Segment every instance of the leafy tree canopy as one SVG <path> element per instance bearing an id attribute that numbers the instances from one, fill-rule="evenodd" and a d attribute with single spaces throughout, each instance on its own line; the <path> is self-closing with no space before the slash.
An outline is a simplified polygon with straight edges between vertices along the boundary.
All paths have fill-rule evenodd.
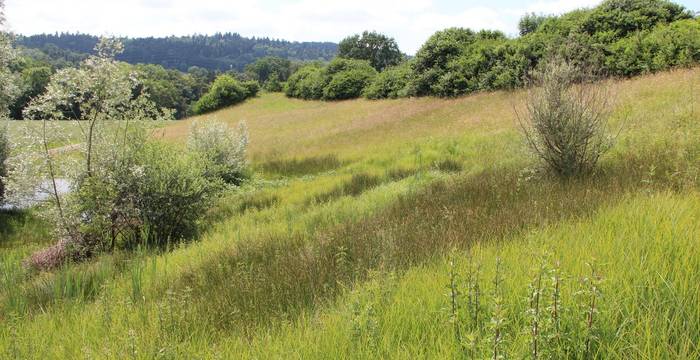
<path id="1" fill-rule="evenodd" d="M 340 42 L 338 49 L 338 56 L 342 58 L 362 60 L 369 61 L 372 67 L 379 71 L 387 67 L 397 65 L 402 61 L 404 57 L 394 39 L 380 33 L 364 31 L 361 35 L 354 35 L 346 38 Z"/>

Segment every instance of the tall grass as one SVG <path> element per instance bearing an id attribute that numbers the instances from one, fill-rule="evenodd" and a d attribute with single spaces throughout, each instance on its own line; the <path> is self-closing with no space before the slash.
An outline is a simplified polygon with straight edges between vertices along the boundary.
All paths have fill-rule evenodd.
<path id="1" fill-rule="evenodd" d="M 571 337 L 561 343 L 582 345 L 583 349 L 564 353 L 601 358 L 646 357 L 698 357 L 698 262 L 688 254 L 698 236 L 697 167 L 697 117 L 684 109 L 686 92 L 676 84 L 692 71 L 615 84 L 631 96 L 617 110 L 638 115 L 595 175 L 582 181 L 555 182 L 530 171 L 532 162 L 521 155 L 514 123 L 499 118 L 465 123 L 472 106 L 501 102 L 501 94 L 449 101 L 421 99 L 393 135 L 406 143 L 383 142 L 387 135 L 357 139 L 360 146 L 370 144 L 364 153 L 328 139 L 327 133 L 305 141 L 324 143 L 323 155 L 339 148 L 338 157 L 353 159 L 331 170 L 300 162 L 264 172 L 238 193 L 227 196 L 210 216 L 211 229 L 197 242 L 159 252 L 103 257 L 94 262 L 42 274 L 25 273 L 20 262 L 27 252 L 17 231 L 2 251 L 3 266 L 13 271 L 0 295 L 0 355 L 12 358 L 229 358 L 426 358 L 492 357 L 494 353 L 524 358 L 549 351 L 569 351 L 567 346 L 557 346 L 549 326 L 553 292 L 558 292 L 560 337 Z M 426 130 L 420 119 L 433 127 L 441 116 L 472 130 L 458 137 L 444 137 L 443 129 L 435 130 L 435 139 L 405 140 Z M 258 111 L 262 122 L 287 113 L 272 102 Z M 603 279 L 599 298 L 583 280 L 599 276 Z M 312 111 L 348 111 L 343 102 Z M 308 202 L 319 194 L 333 193 L 343 189 L 325 202 Z M 286 158 L 312 158 L 318 155 L 294 150 Z M 453 291 L 457 316 L 450 314 L 449 284 Z M 253 111 L 245 106 L 266 102 L 264 97 L 230 111 Z M 560 290 L 544 279 L 558 272 Z M 289 114 L 309 105 L 289 101 Z M 580 315 L 591 313 L 595 320 L 586 328 Z M 445 255 L 455 249 L 454 266 L 451 270 Z M 253 144 L 259 124 L 249 120 Z M 396 102 L 361 104 L 393 108 Z M 533 307 L 533 293 L 545 300 Z M 653 117 L 671 106 L 678 110 Z M 586 262 L 597 264 L 594 277 Z M 590 333 L 571 331 L 565 329 L 590 329 Z M 258 147 L 256 157 L 267 152 Z M 537 320 L 537 336 L 531 329 Z"/>

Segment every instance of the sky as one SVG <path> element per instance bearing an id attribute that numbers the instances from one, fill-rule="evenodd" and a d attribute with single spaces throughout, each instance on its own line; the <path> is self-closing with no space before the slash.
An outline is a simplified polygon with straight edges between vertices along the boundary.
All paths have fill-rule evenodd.
<path id="1" fill-rule="evenodd" d="M 338 42 L 347 36 L 367 30 L 379 31 L 396 39 L 402 51 L 413 55 L 424 41 L 436 31 L 452 26 L 500 30 L 509 35 L 516 35 L 518 19 L 527 12 L 558 14 L 578 8 L 596 6 L 602 0 L 467 0 L 278 0 L 89 0 L 6 0 L 6 14 L 10 29 L 17 33 L 27 35 L 40 33 L 77 32 L 99 35 L 136 37 L 199 34 L 212 34 L 218 32 L 237 32 L 244 36 L 268 37 L 293 41 L 325 41 Z M 700 0 L 675 0 L 691 10 L 700 11 Z"/>

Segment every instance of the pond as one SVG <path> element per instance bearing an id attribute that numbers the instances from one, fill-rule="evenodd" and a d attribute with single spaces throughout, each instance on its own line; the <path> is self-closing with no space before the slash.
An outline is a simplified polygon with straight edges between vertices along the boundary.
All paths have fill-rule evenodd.
<path id="1" fill-rule="evenodd" d="M 53 195 L 52 191 L 46 189 L 52 189 L 52 183 L 48 181 L 41 184 L 36 190 L 32 196 L 15 204 L 0 204 L 0 210 L 16 210 L 29 208 L 41 202 L 49 199 Z M 64 195 L 68 193 L 72 190 L 70 180 L 58 178 L 56 181 L 56 185 L 59 195 Z"/>

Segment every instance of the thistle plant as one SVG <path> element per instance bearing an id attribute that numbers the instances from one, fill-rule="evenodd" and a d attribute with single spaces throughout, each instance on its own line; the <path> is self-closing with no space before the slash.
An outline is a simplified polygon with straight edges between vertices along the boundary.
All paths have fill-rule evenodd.
<path id="1" fill-rule="evenodd" d="M 493 294 L 492 292 L 493 306 L 490 324 L 490 340 L 491 354 L 490 359 L 495 360 L 506 358 L 503 350 L 504 340 L 504 331 L 506 323 L 506 312 L 504 306 L 503 287 L 502 261 L 499 256 L 496 260 L 495 274 L 493 281 Z"/>
<path id="2" fill-rule="evenodd" d="M 590 270 L 590 274 L 582 279 L 583 287 L 580 293 L 584 310 L 583 313 L 585 317 L 583 326 L 584 330 L 583 358 L 593 358 L 594 346 L 598 339 L 597 332 L 597 326 L 596 322 L 599 311 L 599 302 L 602 295 L 601 288 L 602 278 L 598 271 L 595 262 L 587 263 Z"/>
<path id="3" fill-rule="evenodd" d="M 482 298 L 480 282 L 481 272 L 481 264 L 474 261 L 473 256 L 469 256 L 469 262 L 467 270 L 467 277 L 466 281 L 467 291 L 466 300 L 467 321 L 469 333 L 465 335 L 462 341 L 462 347 L 465 353 L 471 358 L 475 358 L 482 335 L 483 331 L 483 322 L 481 298 Z"/>
<path id="4" fill-rule="evenodd" d="M 563 275 L 558 259 L 548 273 L 549 277 L 549 301 L 546 310 L 549 315 L 549 327 L 546 338 L 549 352 L 548 357 L 553 358 L 561 358 L 567 356 L 563 347 L 565 341 L 567 340 L 565 331 L 562 327 L 562 321 L 564 310 L 562 303 L 562 297 L 561 293 L 563 281 Z"/>
<path id="5" fill-rule="evenodd" d="M 454 256 L 450 259 L 450 269 L 449 278 L 450 282 L 448 287 L 449 291 L 448 296 L 450 300 L 449 321 L 452 326 L 456 344 L 461 347 L 462 339 L 460 326 L 459 309 L 459 305 L 461 293 L 458 288 L 458 283 L 456 271 L 455 259 Z"/>
<path id="6" fill-rule="evenodd" d="M 536 359 L 540 357 L 540 340 L 542 329 L 541 309 L 544 295 L 546 295 L 544 292 L 543 282 L 546 281 L 547 271 L 546 261 L 542 257 L 535 269 L 533 279 L 529 287 L 529 306 L 527 312 L 527 314 L 531 322 L 530 328 L 531 332 L 531 354 L 533 359 Z"/>
<path id="7" fill-rule="evenodd" d="M 470 255 L 467 278 L 467 307 L 470 318 L 470 327 L 472 331 L 481 332 L 483 329 L 483 319 L 481 315 L 482 309 L 482 292 L 480 284 L 481 270 L 481 263 L 475 263 L 473 257 Z"/>

